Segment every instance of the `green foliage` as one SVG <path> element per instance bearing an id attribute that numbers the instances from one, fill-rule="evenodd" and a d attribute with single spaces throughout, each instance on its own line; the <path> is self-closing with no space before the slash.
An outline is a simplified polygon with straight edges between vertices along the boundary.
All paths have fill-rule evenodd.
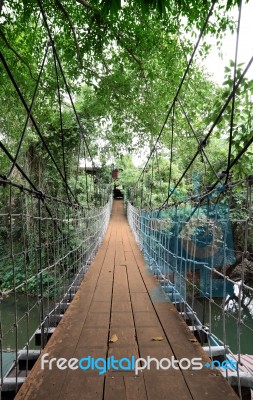
<path id="1" fill-rule="evenodd" d="M 202 27 L 212 2 L 195 0 L 183 1 L 132 0 L 127 2 L 90 0 L 71 1 L 67 0 L 43 0 L 43 5 L 56 48 L 78 112 L 78 117 L 82 125 L 82 133 L 93 157 L 99 160 L 101 167 L 95 176 L 85 174 L 79 168 L 79 158 L 88 158 L 87 149 L 80 137 L 80 129 L 70 105 L 63 79 L 58 68 L 62 117 L 62 129 L 60 125 L 57 82 L 51 43 L 32 112 L 47 145 L 62 173 L 81 204 L 87 206 L 91 204 L 102 205 L 108 197 L 108 187 L 113 188 L 109 160 L 115 161 L 115 165 L 122 170 L 118 181 L 131 201 L 142 207 L 160 206 L 172 191 L 192 158 L 232 88 L 233 63 L 226 70 L 226 78 L 222 89 L 214 85 L 197 62 L 193 63 L 186 78 L 175 106 L 175 119 L 170 115 L 161 138 L 157 154 L 152 158 L 137 186 L 135 185 L 141 171 L 132 164 L 131 156 L 135 150 L 152 149 L 170 108 L 194 46 L 196 32 Z M 31 103 L 42 60 L 48 43 L 48 37 L 36 0 L 5 0 L 0 19 L 0 48 L 27 103 Z M 230 104 L 206 145 L 190 168 L 170 201 L 180 201 L 194 194 L 195 188 L 191 178 L 199 173 L 199 191 L 205 191 L 216 178 L 215 173 L 226 169 L 231 108 Z M 16 160 L 38 189 L 68 201 L 65 183 L 56 170 L 30 119 Z M 0 117 L 1 131 L 1 140 L 13 156 L 16 154 L 27 115 L 1 62 L 0 67 L 0 93 L 2 101 Z M 236 109 L 232 145 L 232 161 L 252 136 L 252 102 L 253 86 L 252 81 L 244 80 L 236 95 Z M 238 0 L 229 0 L 222 2 L 216 2 L 212 22 L 206 29 L 220 41 L 226 29 L 233 30 L 234 26 L 227 11 L 238 4 Z M 16 257 L 16 283 L 23 281 L 27 272 L 31 277 L 37 267 L 34 253 L 25 265 L 21 255 Z M 24 231 L 17 222 L 13 225 L 16 242 L 20 238 L 34 246 L 38 238 L 28 223 Z M 252 154 L 249 150 L 233 170 L 235 177 L 240 178 L 251 172 Z M 5 262 L 1 266 L 2 288 L 11 288 L 12 264 Z M 10 248 L 7 219 L 0 226 L 0 243 L 3 248 Z M 0 173 L 7 176 L 12 164 L 2 152 L 0 158 Z M 3 190 L 0 194 L 1 214 L 8 214 L 8 192 Z M 54 277 L 49 273 L 42 276 L 43 285 L 49 292 Z M 25 181 L 15 167 L 10 178 L 20 185 Z M 68 245 L 75 246 L 74 226 L 66 233 Z M 17 213 L 21 207 L 16 193 L 12 206 Z M 35 293 L 38 282 L 32 279 L 27 290 Z M 199 52 L 203 58 L 210 47 L 205 41 Z M 26 204 L 26 211 L 34 212 L 34 204 Z M 169 185 L 170 157 L 172 153 L 171 181 Z M 240 206 L 240 192 L 234 200 Z M 64 273 L 66 266 L 63 262 L 59 269 Z M 173 132 L 173 145 L 170 153 Z"/>
<path id="2" fill-rule="evenodd" d="M 253 80 L 248 80 L 245 76 L 236 92 L 232 132 L 232 137 L 231 148 L 232 152 L 231 157 L 231 163 L 252 137 L 253 130 L 252 123 L 252 116 Z M 230 65 L 225 68 L 225 79 L 223 85 L 223 89 L 219 101 L 217 101 L 213 115 L 217 115 L 226 99 L 233 89 L 234 62 L 231 60 Z M 231 126 L 232 100 L 231 100 L 219 121 L 219 123 L 216 129 L 215 136 L 221 140 L 229 141 Z M 241 158 L 232 169 L 234 179 L 242 179 L 252 172 L 251 167 L 253 154 L 250 148 Z M 239 64 L 237 70 L 236 81 L 241 76 L 243 68 L 243 64 Z M 225 159 L 223 165 L 226 170 L 226 161 Z"/>

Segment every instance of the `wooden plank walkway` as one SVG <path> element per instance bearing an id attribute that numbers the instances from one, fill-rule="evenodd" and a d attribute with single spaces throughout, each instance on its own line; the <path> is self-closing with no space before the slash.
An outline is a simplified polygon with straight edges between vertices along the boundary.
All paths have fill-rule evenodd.
<path id="1" fill-rule="evenodd" d="M 172 304 L 164 301 L 152 301 L 152 294 L 157 285 L 153 276 L 147 272 L 143 257 L 138 248 L 131 233 L 124 213 L 122 201 L 114 201 L 111 219 L 108 230 L 101 246 L 75 297 L 45 349 L 43 353 L 49 353 L 49 359 L 62 357 L 69 359 L 73 357 L 80 358 L 90 356 L 95 358 L 115 356 L 116 359 L 133 356 L 142 357 L 170 358 L 174 355 L 176 359 L 202 357 L 204 362 L 209 360 Z M 204 368 L 200 370 L 158 370 L 154 368 L 135 375 L 134 371 L 120 371 L 110 370 L 104 375 L 99 375 L 97 371 L 69 370 L 58 370 L 54 364 L 51 372 L 47 367 L 42 371 L 40 358 L 15 398 L 17 400 L 83 400 L 168 400 L 238 399 L 221 374 Z M 115 333 L 119 339 L 114 343 L 110 343 L 110 338 Z M 154 336 L 163 336 L 163 341 L 152 341 Z"/>

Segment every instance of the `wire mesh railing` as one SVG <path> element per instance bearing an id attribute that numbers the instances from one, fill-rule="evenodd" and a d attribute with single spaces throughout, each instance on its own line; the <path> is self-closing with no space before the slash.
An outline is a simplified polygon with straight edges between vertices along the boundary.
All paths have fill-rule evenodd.
<path id="1" fill-rule="evenodd" d="M 218 350 L 224 360 L 234 360 L 236 364 L 236 369 L 226 368 L 222 371 L 229 381 L 233 379 L 233 386 L 238 385 L 235 389 L 241 398 L 244 385 L 249 391 L 253 384 L 253 370 L 252 366 L 253 354 L 253 256 L 252 189 L 252 179 L 250 177 L 244 181 L 221 186 L 204 199 L 200 198 L 189 199 L 162 209 L 144 209 L 136 208 L 129 202 L 127 207 L 129 224 L 148 266 L 159 281 L 168 301 L 172 301 L 185 320 L 196 337 L 208 353 L 214 360 Z M 249 355 L 250 363 L 245 360 L 244 354 Z M 238 210 L 239 199 L 241 206 Z"/>
<path id="2" fill-rule="evenodd" d="M 57 199 L 12 183 L 6 180 L 0 180 L 0 186 L 1 206 L 0 211 L 0 239 L 1 243 L 0 268 L 1 272 L 0 293 L 0 371 L 2 400 L 7 393 L 16 392 L 29 372 L 31 365 L 47 342 L 73 297 L 101 242 L 109 221 L 112 202 L 111 197 L 105 206 L 88 208 L 63 201 Z"/>

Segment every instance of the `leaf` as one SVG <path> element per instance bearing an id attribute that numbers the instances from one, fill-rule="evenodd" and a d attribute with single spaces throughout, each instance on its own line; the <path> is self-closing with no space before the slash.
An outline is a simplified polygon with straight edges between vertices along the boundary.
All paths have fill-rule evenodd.
<path id="1" fill-rule="evenodd" d="M 156 337 L 152 337 L 152 341 L 162 341 L 163 339 L 163 337 L 159 336 L 154 336 Z"/>
<path id="2" fill-rule="evenodd" d="M 109 342 L 110 343 L 114 343 L 118 341 L 118 338 L 116 334 L 114 334 L 110 337 Z"/>

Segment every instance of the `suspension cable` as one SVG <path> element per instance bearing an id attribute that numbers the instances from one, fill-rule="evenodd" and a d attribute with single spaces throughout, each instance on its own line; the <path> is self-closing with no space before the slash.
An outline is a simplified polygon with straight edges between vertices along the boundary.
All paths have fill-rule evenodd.
<path id="1" fill-rule="evenodd" d="M 30 107 L 28 112 L 27 115 L 25 123 L 19 142 L 15 157 L 11 167 L 9 171 L 6 176 L 8 178 L 10 177 L 16 164 L 20 151 L 24 137 L 28 124 L 30 117 L 31 112 L 34 104 L 37 93 L 37 92 L 42 74 L 47 57 L 49 48 L 49 43 L 47 43 L 46 49 L 44 55 L 40 69 L 33 95 Z"/>
<path id="2" fill-rule="evenodd" d="M 171 113 L 173 109 L 175 103 L 181 90 L 185 80 L 193 61 L 195 55 L 201 40 L 207 26 L 210 18 L 213 12 L 214 7 L 217 1 L 213 1 L 212 6 L 211 6 L 205 21 L 202 27 L 192 53 L 189 61 L 182 78 L 179 85 L 176 93 L 167 114 L 163 124 L 158 135 L 154 145 L 150 152 L 149 156 L 136 183 L 139 181 L 152 155 L 155 150 L 158 143 L 161 137 L 168 120 Z"/>
<path id="3" fill-rule="evenodd" d="M 231 100 L 233 96 L 233 93 L 236 92 L 246 74 L 250 67 L 253 62 L 253 56 L 252 56 L 249 61 L 244 70 L 237 81 L 233 89 L 227 98 L 223 106 L 218 114 L 204 139 L 203 138 L 202 144 L 205 145 L 206 143 L 223 114 Z M 173 190 L 168 196 L 168 197 L 162 205 L 161 208 L 163 208 L 166 203 L 167 203 L 169 199 L 174 193 L 176 189 L 179 185 L 186 174 L 194 162 L 200 151 L 200 149 L 198 148 L 192 159 L 182 174 L 178 181 Z M 253 136 L 247 143 L 243 149 L 239 152 L 237 157 L 233 161 L 228 169 L 230 170 L 232 167 L 245 152 L 249 146 L 250 146 L 253 141 Z M 219 180 L 212 186 L 214 187 L 221 181 Z"/>
<path id="4" fill-rule="evenodd" d="M 170 193 L 170 189 L 172 176 L 172 170 L 173 152 L 174 137 L 175 113 L 175 104 L 177 103 L 174 103 L 172 111 L 172 118 L 171 135 L 170 153 L 170 162 L 169 171 L 168 188 L 168 194 Z"/>
<path id="5" fill-rule="evenodd" d="M 183 113 L 190 128 L 195 138 L 198 143 L 198 145 L 201 151 L 206 159 L 213 173 L 216 177 L 218 180 L 219 178 L 212 165 L 204 149 L 204 147 L 202 143 L 199 139 L 195 131 L 187 114 L 179 98 L 178 100 L 179 104 Z"/>
<path id="6" fill-rule="evenodd" d="M 235 88 L 237 71 L 238 55 L 239 38 L 240 32 L 241 13 L 242 9 L 242 0 L 240 0 L 238 16 L 237 30 L 236 39 L 235 54 L 234 61 L 233 82 L 233 90 L 232 105 L 231 114 L 230 125 L 229 146 L 228 154 L 227 167 L 229 167 L 231 159 L 232 145 L 233 136 L 234 124 L 235 103 Z M 225 183 L 227 183 L 229 176 L 228 170 Z"/>
<path id="7" fill-rule="evenodd" d="M 60 127 L 61 137 L 61 141 L 62 157 L 63 167 L 65 182 L 66 191 L 68 199 L 70 200 L 69 191 L 68 192 L 67 175 L 65 158 L 65 147 L 63 131 L 63 126 L 62 109 L 62 105 L 60 89 L 60 83 L 59 78 L 57 65 L 55 53 L 53 48 L 53 56 L 55 72 L 56 77 L 57 89 L 58 100 L 59 112 Z"/>
<path id="8" fill-rule="evenodd" d="M 74 194 L 68 184 L 66 184 L 65 179 L 59 167 L 56 162 L 54 157 L 47 145 L 43 136 L 41 133 L 36 121 L 34 118 L 32 113 L 30 111 L 30 118 L 35 128 L 35 129 L 43 144 L 55 167 L 57 170 L 63 181 L 68 187 L 69 192 L 70 192 L 75 199 L 76 202 L 78 203 L 77 199 L 76 199 Z M 2 52 L 0 50 L 0 58 L 9 77 L 21 101 L 27 113 L 29 113 L 29 108 L 23 95 L 21 92 L 9 67 Z"/>
<path id="9" fill-rule="evenodd" d="M 68 83 L 67 82 L 65 74 L 61 63 L 58 55 L 52 35 L 49 26 L 44 8 L 41 0 L 38 0 L 39 7 L 42 15 L 46 30 L 47 30 L 48 36 L 52 45 L 55 55 L 61 74 L 63 78 L 66 89 L 76 118 L 81 134 L 87 149 L 90 158 L 93 166 L 95 166 L 94 161 L 89 148 L 88 143 L 83 131 L 83 127 L 82 125 L 73 100 Z"/>

